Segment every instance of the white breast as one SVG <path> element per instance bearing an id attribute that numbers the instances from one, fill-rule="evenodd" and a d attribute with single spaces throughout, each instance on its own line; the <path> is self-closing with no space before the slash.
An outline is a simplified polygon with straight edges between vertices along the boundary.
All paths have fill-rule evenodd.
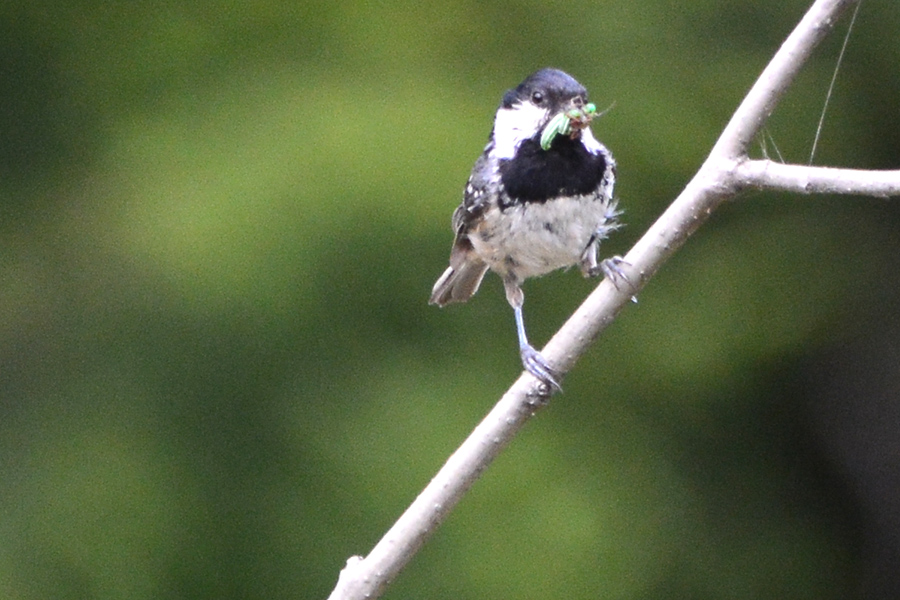
<path id="1" fill-rule="evenodd" d="M 543 203 L 528 203 L 512 206 L 503 211 L 496 207 L 490 209 L 484 216 L 484 220 L 475 231 L 470 232 L 469 237 L 477 254 L 496 272 L 504 276 L 511 272 L 520 280 L 577 264 L 596 233 L 602 238 L 616 213 L 609 197 L 602 198 L 592 195 L 556 199 Z"/>

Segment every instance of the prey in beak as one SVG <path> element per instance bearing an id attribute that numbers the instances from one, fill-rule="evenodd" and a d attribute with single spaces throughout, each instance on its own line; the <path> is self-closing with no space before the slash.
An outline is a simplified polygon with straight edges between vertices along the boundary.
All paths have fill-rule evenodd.
<path id="1" fill-rule="evenodd" d="M 557 135 L 569 136 L 574 140 L 581 131 L 587 127 L 595 116 L 599 116 L 593 103 L 584 104 L 573 101 L 570 108 L 554 116 L 542 130 L 540 141 L 541 148 L 546 151 L 550 148 Z"/>

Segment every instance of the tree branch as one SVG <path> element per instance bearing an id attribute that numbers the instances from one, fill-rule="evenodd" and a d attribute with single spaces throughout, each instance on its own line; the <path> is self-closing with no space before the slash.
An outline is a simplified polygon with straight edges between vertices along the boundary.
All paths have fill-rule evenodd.
<path id="1" fill-rule="evenodd" d="M 722 202 L 748 187 L 792 191 L 872 194 L 880 196 L 898 193 L 898 172 L 873 172 L 780 165 L 766 161 L 751 161 L 746 157 L 750 144 L 819 41 L 828 33 L 838 16 L 856 0 L 817 0 L 770 62 L 735 113 L 703 165 L 684 190 L 626 256 L 628 274 L 634 289 L 619 291 L 609 280 L 603 280 L 541 352 L 561 375 L 565 374 L 631 298 Z M 524 372 L 364 560 L 360 556 L 349 559 L 329 600 L 369 600 L 379 597 L 487 466 L 499 454 L 535 411 L 546 403 L 546 390 L 530 375 Z"/>
<path id="2" fill-rule="evenodd" d="M 808 194 L 837 194 L 887 197 L 900 195 L 900 170 L 878 171 L 792 165 L 763 160 L 747 160 L 736 164 L 732 174 L 738 187 Z"/>

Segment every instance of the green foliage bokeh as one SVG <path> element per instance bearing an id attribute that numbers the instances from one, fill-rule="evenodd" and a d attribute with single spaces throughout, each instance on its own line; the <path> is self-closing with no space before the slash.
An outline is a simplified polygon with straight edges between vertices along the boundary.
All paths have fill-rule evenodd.
<path id="1" fill-rule="evenodd" d="M 366 553 L 520 371 L 512 315 L 493 275 L 468 305 L 439 310 L 426 304 L 432 283 L 445 267 L 452 237 L 449 222 L 472 163 L 483 147 L 500 94 L 538 67 L 560 66 L 586 85 L 599 109 L 615 104 L 594 129 L 619 160 L 618 194 L 627 226 L 603 247 L 602 254 L 624 253 L 691 177 L 749 86 L 807 7 L 807 1 L 567 2 L 263 2 L 9 3 L 0 12 L 0 598 L 324 598 L 348 555 Z M 839 598 L 852 589 L 856 559 L 852 520 L 804 435 L 801 411 L 784 382 L 802 357 L 897 319 L 898 212 L 882 200 L 748 194 L 721 209 L 647 287 L 565 381 L 565 389 L 498 461 L 386 595 L 390 598 Z M 821 164 L 883 169 L 898 164 L 899 13 L 891 3 L 864 4 L 833 98 L 816 159 Z M 767 152 L 805 163 L 847 20 L 818 51 L 768 125 Z M 526 313 L 531 337 L 540 346 L 595 285 L 568 271 L 526 284 Z"/>

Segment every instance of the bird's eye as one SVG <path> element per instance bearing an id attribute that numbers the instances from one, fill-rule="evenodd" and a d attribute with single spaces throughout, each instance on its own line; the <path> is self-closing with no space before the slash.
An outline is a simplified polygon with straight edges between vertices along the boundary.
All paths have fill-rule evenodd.
<path id="1" fill-rule="evenodd" d="M 544 100 L 544 95 L 543 93 L 539 91 L 534 91 L 531 98 L 533 103 L 536 105 L 541 105 Z"/>

